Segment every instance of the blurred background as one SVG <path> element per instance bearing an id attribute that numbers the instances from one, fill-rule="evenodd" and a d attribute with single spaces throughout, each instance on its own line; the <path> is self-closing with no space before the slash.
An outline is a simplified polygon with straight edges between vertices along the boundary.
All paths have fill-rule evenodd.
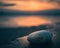
<path id="1" fill-rule="evenodd" d="M 55 39 L 56 38 L 57 39 L 52 40 L 54 41 L 54 45 L 53 48 L 59 48 L 60 46 L 59 47 L 60 43 L 60 40 L 59 42 L 60 38 L 59 35 L 60 37 L 60 0 L 1 0 L 0 3 L 0 45 L 3 46 L 10 43 L 11 41 L 15 40 L 15 39 L 29 34 L 35 31 L 42 30 L 49 30 L 55 33 L 56 35 Z"/>

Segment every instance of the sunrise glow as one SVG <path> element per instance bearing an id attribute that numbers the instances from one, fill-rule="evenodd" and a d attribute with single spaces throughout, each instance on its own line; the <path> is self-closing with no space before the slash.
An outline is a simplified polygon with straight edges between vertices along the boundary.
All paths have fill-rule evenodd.
<path id="1" fill-rule="evenodd" d="M 8 18 L 4 16 L 7 19 L 7 21 L 4 21 L 0 23 L 3 26 L 9 26 L 9 27 L 12 27 L 13 26 L 13 27 L 19 27 L 19 26 L 28 26 L 29 28 L 30 26 L 38 26 L 38 25 L 42 25 L 42 24 L 51 24 L 53 21 L 52 18 L 50 20 L 47 17 L 44 17 L 44 16 L 34 16 L 33 14 L 35 14 L 37 12 L 42 10 L 44 11 L 44 10 L 49 10 L 49 9 L 58 9 L 59 8 L 60 9 L 60 6 L 57 7 L 57 3 L 56 2 L 49 2 L 47 0 L 45 1 L 43 0 L 42 2 L 41 0 L 3 0 L 3 3 L 8 5 L 8 6 L 4 6 L 3 9 L 7 10 L 6 12 L 8 12 L 11 13 L 12 16 L 13 16 L 13 11 L 14 13 L 20 14 L 19 16 L 17 14 L 16 17 L 10 17 Z M 22 14 L 24 14 L 25 11 L 28 14 L 27 12 L 29 12 L 30 15 L 26 16 L 25 14 L 24 16 L 21 16 L 20 12 L 22 12 L 23 11 L 23 13 Z M 10 4 L 16 4 L 14 6 L 9 6 L 9 2 Z M 17 12 L 17 11 L 19 11 Z M 8 13 L 7 13 L 8 14 Z M 31 15 L 32 14 L 32 15 Z M 31 15 L 31 16 L 30 16 Z M 52 21 L 51 20 L 52 20 Z"/>
<path id="2" fill-rule="evenodd" d="M 17 5 L 10 7 L 5 7 L 5 8 L 14 10 L 27 11 L 36 11 L 48 9 L 52 9 L 57 8 L 55 3 L 50 2 L 52 3 L 47 2 L 43 2 L 36 0 L 22 0 L 18 1 L 3 1 L 7 3 L 13 3 Z"/>

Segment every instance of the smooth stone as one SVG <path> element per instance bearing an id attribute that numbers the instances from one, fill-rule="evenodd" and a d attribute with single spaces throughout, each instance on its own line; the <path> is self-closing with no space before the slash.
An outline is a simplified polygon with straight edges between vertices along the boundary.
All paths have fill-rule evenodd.
<path id="1" fill-rule="evenodd" d="M 50 31 L 46 30 L 39 30 L 41 31 L 37 31 L 32 33 L 28 35 L 28 38 L 27 38 L 30 43 L 41 43 L 41 44 L 49 42 L 52 40 L 52 33 Z"/>

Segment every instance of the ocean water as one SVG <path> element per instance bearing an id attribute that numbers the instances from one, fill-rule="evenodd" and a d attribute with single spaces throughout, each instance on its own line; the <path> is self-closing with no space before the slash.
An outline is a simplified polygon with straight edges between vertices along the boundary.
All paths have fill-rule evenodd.
<path id="1" fill-rule="evenodd" d="M 59 28 L 60 28 L 60 24 L 59 24 L 60 22 L 59 21 L 60 21 L 60 16 L 57 17 L 57 16 L 36 16 L 36 15 L 34 16 L 29 15 L 29 16 L 11 16 L 11 17 L 10 16 L 3 16 L 3 17 L 1 17 L 1 19 L 0 19 L 0 44 L 2 46 L 2 48 L 5 48 L 3 47 L 4 46 L 6 47 L 6 45 L 11 43 L 11 41 L 13 41 L 16 40 L 16 38 L 19 38 L 23 36 L 25 36 L 35 31 L 38 31 L 38 30 L 46 30 L 47 29 L 48 30 L 48 28 L 50 29 L 49 26 L 51 27 L 51 25 L 54 25 L 56 27 L 52 28 L 52 30 L 56 35 L 55 39 L 53 40 L 54 43 L 53 44 L 52 47 L 50 47 L 51 48 L 53 47 L 53 48 L 59 48 L 60 46 L 59 45 L 60 45 L 60 41 L 59 40 L 60 40 L 60 37 L 59 36 L 60 36 L 60 31 Z M 34 46 L 34 45 L 31 45 L 29 46 L 30 48 L 35 48 L 35 46 L 39 48 L 40 47 L 40 45 L 37 45 L 37 46 L 36 45 Z M 34 24 L 29 24 L 29 22 Z M 51 44 L 49 46 L 47 46 L 47 48 L 49 48 L 49 47 Z M 43 48 L 46 48 L 46 47 L 43 47 Z M 38 20 L 39 22 L 37 22 Z M 26 24 L 24 24 L 26 22 Z M 17 25 L 16 23 L 18 23 Z M 49 27 L 47 28 L 47 26 Z M 44 46 L 46 46 L 45 44 Z M 25 22 L 22 21 L 25 21 Z M 43 21 L 41 22 L 41 21 Z M 20 23 L 22 23 L 20 24 Z M 36 24 L 36 23 L 38 23 Z M 48 23 L 46 24 L 46 23 Z M 36 21 L 36 22 L 35 22 Z M 9 22 L 10 22 L 10 23 Z M 43 22 L 43 23 L 42 22 Z M 9 23 L 9 24 L 8 24 Z M 28 23 L 28 24 L 27 23 Z M 42 24 L 41 23 L 42 23 Z M 22 24 L 23 24 L 23 25 Z M 26 24 L 27 24 L 27 25 Z"/>

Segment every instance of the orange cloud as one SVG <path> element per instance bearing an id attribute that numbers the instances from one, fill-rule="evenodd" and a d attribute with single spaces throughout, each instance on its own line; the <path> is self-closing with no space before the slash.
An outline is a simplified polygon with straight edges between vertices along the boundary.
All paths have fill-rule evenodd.
<path id="1" fill-rule="evenodd" d="M 30 0 L 24 1 L 26 0 L 20 1 L 22 0 L 18 1 L 3 1 L 7 3 L 12 3 L 16 4 L 16 6 L 8 7 L 3 7 L 5 8 L 15 10 L 28 11 L 36 11 L 48 9 L 55 9 L 60 7 L 57 7 L 57 4 L 53 2 L 49 3 L 50 2 L 43 2 L 36 0 Z"/>

